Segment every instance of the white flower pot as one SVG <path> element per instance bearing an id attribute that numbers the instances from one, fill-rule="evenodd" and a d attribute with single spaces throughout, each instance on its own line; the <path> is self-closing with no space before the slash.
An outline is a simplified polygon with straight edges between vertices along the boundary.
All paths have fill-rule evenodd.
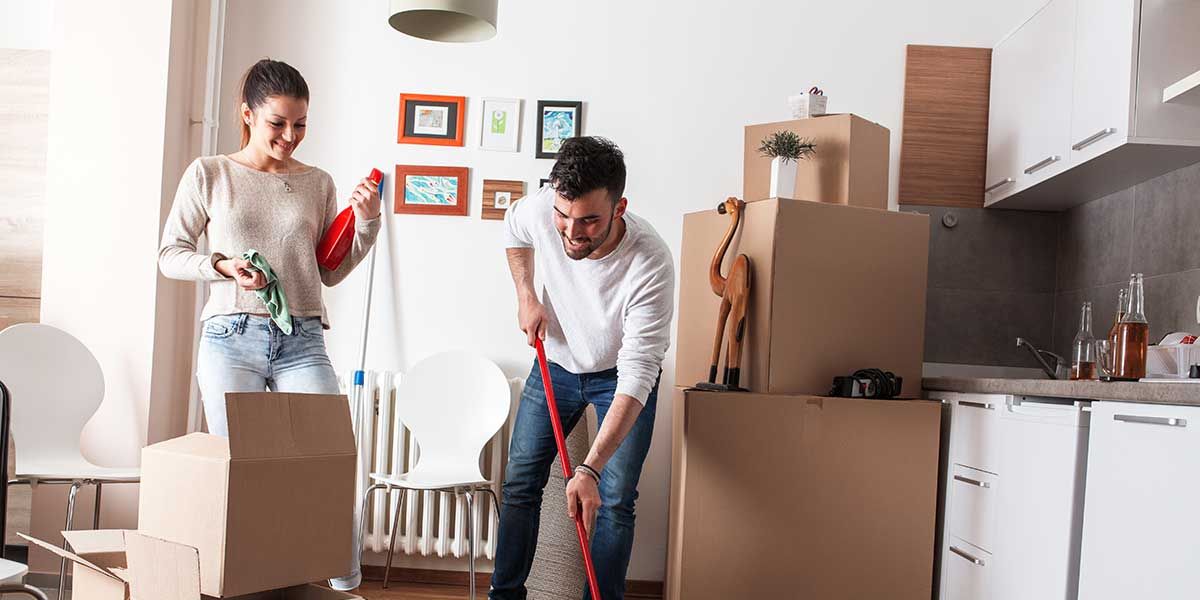
<path id="1" fill-rule="evenodd" d="M 774 157 L 771 164 L 770 197 L 792 199 L 794 195 L 797 172 L 797 161 L 791 160 L 784 162 L 783 158 L 779 157 Z"/>

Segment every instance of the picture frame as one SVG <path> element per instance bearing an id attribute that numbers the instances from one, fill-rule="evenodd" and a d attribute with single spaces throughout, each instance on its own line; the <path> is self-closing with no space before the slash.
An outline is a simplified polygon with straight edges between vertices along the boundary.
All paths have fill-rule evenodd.
<path id="1" fill-rule="evenodd" d="M 482 99 L 480 125 L 480 147 L 485 150 L 511 152 L 518 152 L 521 125 L 522 99 L 486 97 Z"/>
<path id="2" fill-rule="evenodd" d="M 582 129 L 583 105 L 582 101 L 567 101 L 539 100 L 537 106 L 537 136 L 536 157 L 552 159 L 556 157 L 562 142 L 569 138 L 581 135 Z"/>
<path id="3" fill-rule="evenodd" d="M 509 208 L 525 195 L 525 182 L 518 180 L 498 180 L 484 179 L 482 187 L 481 219 L 490 220 L 503 220 Z"/>
<path id="4" fill-rule="evenodd" d="M 452 166 L 395 165 L 394 213 L 403 214 L 464 216 L 468 214 L 469 198 L 468 194 L 469 168 Z"/>
<path id="5" fill-rule="evenodd" d="M 450 146 L 464 146 L 464 128 L 466 112 L 466 97 L 403 93 L 400 96 L 397 142 L 405 144 L 416 144 Z"/>

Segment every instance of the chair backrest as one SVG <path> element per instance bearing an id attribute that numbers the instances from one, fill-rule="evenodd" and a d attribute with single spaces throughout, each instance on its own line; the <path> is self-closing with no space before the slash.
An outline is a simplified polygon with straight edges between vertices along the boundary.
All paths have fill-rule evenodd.
<path id="1" fill-rule="evenodd" d="M 397 415 L 413 434 L 420 449 L 420 455 L 414 470 L 445 468 L 461 472 L 469 466 L 479 472 L 479 456 L 486 443 L 500 430 L 509 414 L 511 398 L 510 386 L 502 371 L 495 363 L 477 354 L 463 351 L 454 351 L 433 355 L 421 361 L 405 374 L 398 389 L 396 407 Z"/>
<path id="2" fill-rule="evenodd" d="M 80 437 L 83 427 L 96 411 L 104 396 L 104 380 L 100 365 L 91 352 L 76 338 L 57 328 L 42 324 L 26 323 L 11 326 L 0 332 L 0 378 L 10 390 L 12 408 L 11 425 L 13 438 L 18 448 L 16 455 L 17 471 L 23 472 L 22 464 L 70 461 L 78 461 L 81 456 Z"/>

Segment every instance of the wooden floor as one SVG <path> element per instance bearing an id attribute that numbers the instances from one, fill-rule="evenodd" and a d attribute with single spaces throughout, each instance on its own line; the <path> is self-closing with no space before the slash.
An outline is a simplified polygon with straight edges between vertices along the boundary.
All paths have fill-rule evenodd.
<path id="1" fill-rule="evenodd" d="M 463 600 L 469 597 L 468 589 L 464 586 L 445 585 L 418 583 L 390 582 L 388 590 L 382 590 L 382 581 L 367 581 L 354 592 L 368 600 Z M 477 588 L 477 600 L 486 598 L 487 588 Z"/>

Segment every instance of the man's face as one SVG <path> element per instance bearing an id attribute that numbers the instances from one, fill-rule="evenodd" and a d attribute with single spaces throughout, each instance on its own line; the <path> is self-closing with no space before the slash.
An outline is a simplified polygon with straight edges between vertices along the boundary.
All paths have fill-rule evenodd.
<path id="1" fill-rule="evenodd" d="M 613 222 L 623 214 L 626 203 L 624 197 L 616 203 L 612 202 L 606 189 L 599 188 L 572 200 L 556 194 L 554 205 L 555 212 L 554 219 L 555 226 L 561 237 L 565 253 L 573 260 L 580 260 L 589 256 L 604 244 L 612 232 Z"/>

